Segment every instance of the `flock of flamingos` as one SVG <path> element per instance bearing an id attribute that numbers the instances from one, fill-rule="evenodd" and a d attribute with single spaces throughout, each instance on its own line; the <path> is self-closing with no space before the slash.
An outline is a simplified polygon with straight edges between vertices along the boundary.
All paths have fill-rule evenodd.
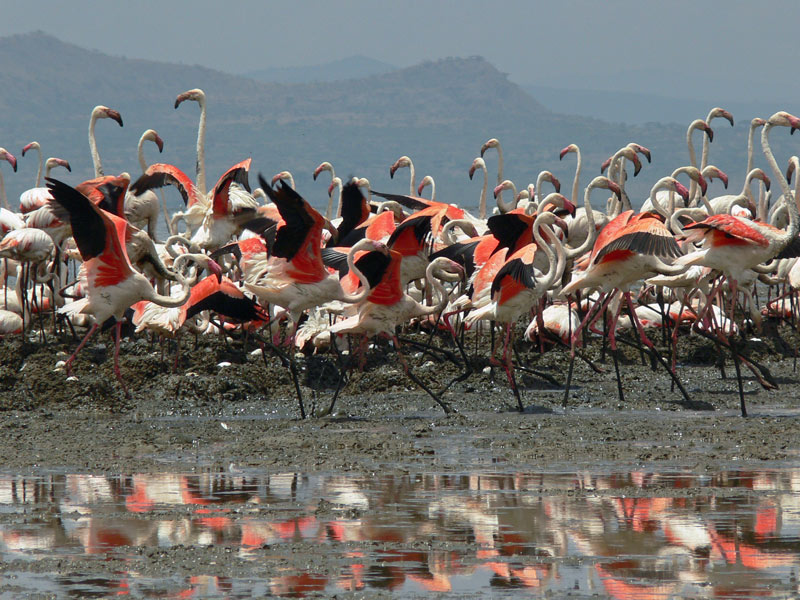
<path id="1" fill-rule="evenodd" d="M 617 342 L 633 343 L 664 367 L 688 404 L 690 398 L 676 373 L 678 332 L 703 336 L 732 357 L 736 369 L 742 415 L 746 415 L 741 375 L 744 364 L 765 388 L 775 387 L 769 371 L 746 354 L 745 331 L 760 330 L 763 315 L 791 319 L 794 290 L 800 283 L 798 206 L 789 185 L 800 160 L 791 156 L 785 176 L 770 148 L 769 135 L 774 127 L 800 128 L 800 119 L 785 112 L 752 121 L 749 131 L 747 176 L 741 193 L 711 197 L 707 190 L 712 179 L 727 184 L 727 174 L 707 162 L 714 118 L 734 119 L 720 107 L 688 126 L 689 164 L 657 180 L 639 213 L 633 210 L 624 186 L 629 170 L 637 176 L 650 151 L 633 142 L 607 159 L 580 197 L 581 152 L 574 143 L 562 149 L 560 159 L 574 152 L 577 164 L 570 198 L 560 193 L 560 182 L 547 170 L 520 193 L 502 174 L 502 149 L 497 139 L 487 140 L 468 173 L 483 172 L 484 184 L 477 216 L 436 198 L 433 178 L 425 177 L 417 188 L 413 163 L 405 155 L 390 166 L 390 176 L 405 167 L 410 171 L 409 195 L 376 192 L 363 177 L 342 182 L 329 162 L 320 163 L 312 178 L 329 171 L 328 208 L 323 215 L 295 190 L 293 176 L 284 170 L 252 192 L 249 183 L 250 158 L 234 165 L 208 191 L 204 161 L 206 98 L 199 88 L 179 94 L 174 105 L 193 100 L 200 106 L 195 180 L 171 164 L 145 164 L 142 144 L 152 140 L 161 151 L 163 141 L 153 129 L 144 133 L 138 146 L 142 176 L 105 176 L 93 133 L 98 118 L 123 122 L 118 112 L 100 105 L 91 112 L 89 139 L 96 177 L 72 187 L 51 176 L 52 168 L 70 166 L 59 157 L 43 161 L 38 142 L 30 142 L 22 151 L 38 150 L 40 163 L 35 187 L 20 195 L 19 213 L 10 210 L 0 175 L 3 289 L 0 295 L 0 336 L 19 334 L 38 323 L 40 338 L 45 339 L 44 318 L 52 314 L 53 328 L 89 327 L 71 357 L 56 366 L 69 377 L 78 352 L 99 328 L 115 327 L 114 373 L 127 394 L 119 368 L 121 325 L 127 319 L 140 331 L 174 339 L 185 331 L 252 336 L 291 370 L 303 418 L 305 413 L 295 362 L 296 348 L 334 354 L 341 373 L 329 412 L 356 361 L 364 365 L 370 337 L 389 337 L 409 376 L 448 413 L 452 408 L 442 397 L 450 385 L 471 375 L 472 363 L 463 344 L 464 330 L 484 331 L 491 340 L 490 364 L 504 369 L 520 410 L 523 406 L 514 371 L 524 367 L 515 356 L 513 338 L 519 321 L 526 320 L 524 339 L 541 349 L 558 344 L 571 353 L 564 400 L 568 398 L 575 356 L 599 370 L 581 350 L 589 331 L 603 336 L 609 347 L 622 399 Z M 407 343 L 457 365 L 462 373 L 437 393 L 417 378 L 402 353 Z M 498 153 L 497 209 L 487 218 L 488 172 L 482 157 L 489 149 Z M 186 210 L 170 215 L 154 189 L 172 185 L 180 191 Z M 780 189 L 770 190 L 770 176 L 752 165 L 754 138 L 759 127 L 762 151 Z M 418 336 L 401 344 L 397 330 L 411 326 L 427 328 L 428 339 Z M 650 342 L 646 329 L 660 327 L 668 358 Z M 156 241 L 156 223 L 163 213 L 169 232 L 168 240 Z M 699 165 L 693 143 L 695 130 L 704 138 Z M 0 156 L 16 170 L 16 157 L 0 147 Z M 626 328 L 637 332 L 629 339 L 617 333 Z M 760 309 L 757 288 L 769 298 Z M 47 187 L 40 187 L 43 165 Z M 431 199 L 421 196 L 430 185 Z"/>

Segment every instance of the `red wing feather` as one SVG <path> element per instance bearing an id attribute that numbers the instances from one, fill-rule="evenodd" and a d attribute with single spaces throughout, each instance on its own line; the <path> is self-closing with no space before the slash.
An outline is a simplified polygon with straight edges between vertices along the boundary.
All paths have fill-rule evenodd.
<path id="1" fill-rule="evenodd" d="M 144 174 L 135 181 L 130 187 L 131 192 L 138 195 L 149 189 L 158 188 L 168 185 L 174 185 L 180 193 L 186 206 L 190 207 L 201 201 L 201 197 L 190 178 L 180 169 L 174 165 L 163 163 L 154 163 L 148 167 Z"/>
<path id="2" fill-rule="evenodd" d="M 691 224 L 684 228 L 687 230 L 705 229 L 703 230 L 714 229 L 719 231 L 748 243 L 764 247 L 769 246 L 769 240 L 759 231 L 754 227 L 747 225 L 743 220 L 728 214 L 721 214 L 711 216 L 700 222 Z"/>

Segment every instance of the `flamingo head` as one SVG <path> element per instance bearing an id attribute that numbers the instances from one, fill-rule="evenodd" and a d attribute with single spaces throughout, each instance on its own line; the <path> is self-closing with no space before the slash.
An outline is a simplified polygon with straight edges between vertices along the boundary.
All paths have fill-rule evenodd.
<path id="1" fill-rule="evenodd" d="M 708 124 L 704 121 L 700 120 L 698 128 L 702 131 L 704 131 L 708 137 L 709 142 L 713 142 L 714 135 L 713 131 Z"/>
<path id="2" fill-rule="evenodd" d="M 575 144 L 571 144 L 566 147 L 560 151 L 559 158 L 561 160 L 569 153 L 574 152 L 578 152 L 578 146 Z"/>
<path id="3" fill-rule="evenodd" d="M 275 187 L 278 181 L 282 179 L 288 179 L 290 175 L 287 171 L 281 171 L 272 177 L 271 182 L 271 187 Z"/>
<path id="4" fill-rule="evenodd" d="M 469 176 L 472 181 L 474 174 L 476 170 L 481 169 L 485 169 L 486 167 L 483 158 L 479 157 L 474 159 L 472 164 L 469 170 Z"/>
<path id="5" fill-rule="evenodd" d="M 322 163 L 316 167 L 313 173 L 313 179 L 315 182 L 320 173 L 324 171 L 329 171 L 333 173 L 332 166 L 328 161 Z"/>
<path id="6" fill-rule="evenodd" d="M 494 138 L 491 138 L 482 145 L 480 153 L 481 157 L 483 157 L 486 151 L 491 148 L 498 148 L 500 144 L 498 139 Z"/>
<path id="7" fill-rule="evenodd" d="M 433 179 L 430 175 L 426 175 L 422 180 L 418 186 L 417 192 L 420 197 L 422 194 L 422 190 L 426 187 L 433 184 Z"/>
<path id="8" fill-rule="evenodd" d="M 26 153 L 26 152 L 32 148 L 40 148 L 39 143 L 34 141 L 35 142 L 31 142 L 23 147 L 21 151 L 21 155 L 24 157 Z"/>
<path id="9" fill-rule="evenodd" d="M 790 133 L 793 134 L 796 129 L 800 129 L 800 120 L 799 118 L 784 111 L 779 111 L 771 116 L 768 120 L 768 123 L 774 126 L 786 126 L 791 127 Z"/>
<path id="10" fill-rule="evenodd" d="M 553 186 L 556 192 L 560 192 L 561 186 L 560 182 L 551 172 L 547 171 L 543 171 L 542 175 L 544 181 L 549 181 Z"/>
<path id="11" fill-rule="evenodd" d="M 731 126 L 734 126 L 734 119 L 731 113 L 728 111 L 719 107 L 717 107 L 711 110 L 710 116 L 708 120 L 719 117 L 724 118 L 730 122 Z"/>
<path id="12" fill-rule="evenodd" d="M 760 179 L 764 184 L 766 192 L 770 190 L 771 183 L 770 179 L 762 169 L 758 168 L 754 169 L 753 178 Z M 791 176 L 789 171 L 787 171 L 787 178 L 790 182 Z M 791 165 L 793 165 L 795 161 L 792 161 Z M 793 166 L 789 166 L 793 170 Z"/>
<path id="13" fill-rule="evenodd" d="M 688 201 L 689 195 L 689 190 L 679 182 L 672 177 L 671 183 L 674 188 L 674 191 L 680 195 L 683 198 L 684 202 Z M 703 176 L 699 176 L 701 180 Z"/>
<path id="14" fill-rule="evenodd" d="M 341 180 L 337 177 L 331 181 L 331 182 L 328 188 L 328 196 L 331 197 L 333 193 L 333 191 L 337 186 L 341 186 Z"/>
<path id="15" fill-rule="evenodd" d="M 610 157 L 604 161 L 601 165 L 601 169 L 600 174 L 604 173 L 609 166 L 613 158 L 614 157 Z"/>
<path id="16" fill-rule="evenodd" d="M 762 118 L 756 117 L 751 120 L 751 128 L 755 128 L 764 126 L 766 124 L 766 120 Z"/>
<path id="17" fill-rule="evenodd" d="M 502 191 L 507 190 L 512 190 L 513 183 L 509 180 L 504 180 L 503 182 L 495 187 L 493 191 L 493 195 L 495 199 Z"/>
<path id="18" fill-rule="evenodd" d="M 791 184 L 793 174 L 796 168 L 796 159 L 795 161 L 793 156 L 789 161 L 786 173 L 787 184 Z"/>
<path id="19" fill-rule="evenodd" d="M 174 104 L 174 108 L 177 109 L 179 105 L 183 102 L 188 100 L 195 101 L 199 103 L 205 101 L 205 95 L 203 91 L 198 88 L 194 88 L 196 89 L 189 90 L 182 93 L 177 96 Z"/>
<path id="20" fill-rule="evenodd" d="M 388 246 L 384 243 L 376 240 L 370 240 L 371 244 L 373 250 L 381 253 L 385 255 L 385 256 L 389 256 L 389 252 L 390 250 Z"/>
<path id="21" fill-rule="evenodd" d="M 729 180 L 727 174 L 720 169 L 712 165 L 712 168 L 706 167 L 708 174 L 703 174 L 709 179 L 718 178 L 723 182 L 725 189 L 727 189 Z"/>
<path id="22" fill-rule="evenodd" d="M 123 124 L 122 117 L 118 111 L 106 107 L 102 107 L 102 111 L 99 116 L 102 118 L 108 118 L 116 121 L 122 128 Z"/>
<path id="23" fill-rule="evenodd" d="M 651 163 L 651 153 L 649 149 L 637 143 L 631 143 L 629 145 L 632 149 L 646 157 L 648 163 Z"/>
<path id="24" fill-rule="evenodd" d="M 617 184 L 608 178 L 604 176 L 598 176 L 591 182 L 588 187 L 596 188 L 595 187 L 607 189 L 614 193 L 617 197 L 621 199 L 621 189 L 618 184 Z"/>
<path id="25" fill-rule="evenodd" d="M 397 170 L 404 167 L 410 167 L 411 161 L 408 156 L 402 156 L 394 162 L 390 167 L 389 174 L 390 172 L 390 178 L 392 178 Z"/>
<path id="26" fill-rule="evenodd" d="M 50 167 L 60 166 L 66 169 L 71 173 L 71 167 L 68 161 L 60 158 L 51 157 L 46 161 L 46 165 Z"/>
<path id="27" fill-rule="evenodd" d="M 17 161 L 16 157 L 5 149 L 0 147 L 0 160 L 5 160 L 11 164 L 14 172 L 18 171 L 17 170 Z"/>
<path id="28" fill-rule="evenodd" d="M 163 140 L 158 134 L 155 130 L 150 129 L 146 133 L 146 138 L 155 143 L 158 148 L 160 153 L 163 152 L 163 148 L 164 144 Z"/>

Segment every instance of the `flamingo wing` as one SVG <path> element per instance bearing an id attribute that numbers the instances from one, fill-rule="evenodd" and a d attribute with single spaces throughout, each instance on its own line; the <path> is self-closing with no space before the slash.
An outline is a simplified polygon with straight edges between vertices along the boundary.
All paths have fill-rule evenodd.
<path id="1" fill-rule="evenodd" d="M 430 255 L 430 260 L 432 261 L 439 257 L 445 257 L 450 259 L 464 267 L 467 277 L 472 277 L 476 267 L 475 252 L 481 241 L 481 237 L 463 242 L 459 242 L 446 247 Z"/>
<path id="2" fill-rule="evenodd" d="M 137 179 L 130 187 L 130 191 L 136 195 L 140 195 L 145 191 L 150 189 L 163 187 L 167 185 L 173 185 L 178 189 L 186 206 L 192 206 L 201 201 L 200 195 L 190 178 L 180 169 L 176 166 L 164 163 L 154 163 L 148 167 L 144 174 Z"/>
<path id="3" fill-rule="evenodd" d="M 604 248 L 604 246 L 615 238 L 618 231 L 627 225 L 635 213 L 630 209 L 620 214 L 611 221 L 600 231 L 594 244 L 590 259 L 590 263 L 595 262 L 595 258 L 598 252 Z"/>
<path id="4" fill-rule="evenodd" d="M 673 236 L 661 221 L 655 218 L 643 218 L 632 222 L 628 225 L 618 230 L 615 237 L 607 243 L 594 255 L 593 260 L 595 264 L 601 261 L 603 257 L 614 251 L 627 250 L 639 254 L 655 256 L 662 258 L 676 258 L 682 256 L 682 252 Z"/>
<path id="5" fill-rule="evenodd" d="M 526 233 L 528 238 L 532 238 L 532 230 L 533 218 L 529 216 L 522 214 L 507 213 L 490 217 L 487 222 L 489 230 L 492 234 L 499 242 L 495 252 L 500 248 L 508 248 L 511 250 L 517 246 L 520 240 L 528 242 L 531 240 L 522 238 Z"/>
<path id="6" fill-rule="evenodd" d="M 249 170 L 251 162 L 249 158 L 233 166 L 224 173 L 217 182 L 212 193 L 212 204 L 214 214 L 220 216 L 229 214 L 229 194 L 231 185 L 235 183 L 241 186 L 248 192 L 250 192 L 249 179 Z"/>
<path id="7" fill-rule="evenodd" d="M 749 225 L 741 219 L 728 214 L 721 214 L 711 216 L 698 223 L 693 223 L 684 228 L 688 231 L 706 231 L 713 229 L 721 232 L 731 237 L 736 238 L 744 242 L 764 247 L 769 246 L 769 240 L 757 229 Z"/>
<path id="8" fill-rule="evenodd" d="M 343 240 L 360 225 L 365 222 L 370 215 L 370 210 L 366 200 L 360 190 L 356 182 L 350 181 L 342 188 L 342 221 L 338 229 L 338 239 Z M 329 245 L 333 245 L 333 239 L 330 240 Z"/>
<path id="9" fill-rule="evenodd" d="M 103 210 L 120 217 L 124 217 L 124 200 L 128 187 L 129 181 L 126 177 L 108 176 L 104 176 L 85 181 L 74 188 L 80 193 L 85 196 L 94 204 L 98 206 Z"/>
<path id="10" fill-rule="evenodd" d="M 322 257 L 324 265 L 337 271 L 338 271 L 340 279 L 349 271 L 347 263 L 347 254 L 339 248 L 322 248 Z"/>
<path id="11" fill-rule="evenodd" d="M 315 218 L 317 212 L 294 190 L 280 180 L 280 187 L 276 190 L 270 187 L 264 179 L 259 175 L 259 179 L 262 187 L 277 207 L 284 222 L 277 230 L 274 242 L 270 247 L 271 253 L 275 256 L 291 260 L 305 244 L 307 235 L 312 232 L 319 221 L 319 229 L 321 234 L 322 217 Z"/>
<path id="12" fill-rule="evenodd" d="M 193 286 L 187 305 L 186 319 L 188 319 L 205 310 L 210 310 L 230 319 L 243 322 L 257 320 L 267 321 L 269 317 L 262 307 L 254 300 L 244 295 L 229 278 L 223 277 L 220 282 L 215 275 L 210 275 Z"/>
<path id="13" fill-rule="evenodd" d="M 387 243 L 390 248 L 399 252 L 404 256 L 413 256 L 429 247 L 431 243 L 431 225 L 432 217 L 429 215 L 418 216 L 412 215 L 399 224 L 391 235 Z"/>
<path id="14" fill-rule="evenodd" d="M 399 194 L 381 193 L 371 189 L 371 193 L 387 200 L 395 201 L 404 206 L 413 210 L 420 210 L 431 207 L 432 203 L 428 200 L 424 198 L 413 196 Z"/>
<path id="15" fill-rule="evenodd" d="M 375 304 L 388 305 L 394 305 L 402 299 L 403 293 L 401 282 L 401 270 L 402 256 L 398 251 L 390 250 L 388 257 L 379 251 L 370 252 L 359 260 L 363 260 L 374 253 L 380 255 L 383 259 L 373 257 L 365 261 L 362 266 L 356 263 L 361 271 L 367 278 L 370 285 L 369 301 Z"/>
<path id="16" fill-rule="evenodd" d="M 792 258 L 800 256 L 800 236 L 796 236 L 776 257 L 777 259 Z"/>

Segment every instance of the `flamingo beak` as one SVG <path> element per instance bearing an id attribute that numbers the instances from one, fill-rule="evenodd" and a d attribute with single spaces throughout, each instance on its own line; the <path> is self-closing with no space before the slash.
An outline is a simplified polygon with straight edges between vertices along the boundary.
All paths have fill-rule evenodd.
<path id="1" fill-rule="evenodd" d="M 174 108 L 177 109 L 181 103 L 187 99 L 187 97 L 186 93 L 182 93 L 177 96 L 175 101 L 174 104 Z"/>
<path id="2" fill-rule="evenodd" d="M 723 111 L 720 116 L 724 118 L 729 121 L 732 127 L 734 126 L 734 119 L 731 113 L 727 111 Z"/>
<path id="3" fill-rule="evenodd" d="M 551 180 L 551 182 L 554 187 L 556 192 L 560 194 L 561 184 L 560 182 L 554 175 Z"/>
<path id="4" fill-rule="evenodd" d="M 614 193 L 620 200 L 621 198 L 621 190 L 619 186 L 619 185 L 610 180 L 606 180 L 608 181 L 608 189 Z"/>
<path id="5" fill-rule="evenodd" d="M 634 157 L 634 168 L 635 166 L 634 173 L 634 177 L 637 176 L 643 166 L 636 156 L 635 154 Z"/>
<path id="6" fill-rule="evenodd" d="M 651 153 L 649 149 L 642 146 L 639 147 L 639 152 L 641 152 L 646 158 L 649 164 L 651 163 Z"/>
<path id="7" fill-rule="evenodd" d="M 274 187 L 275 187 L 276 183 L 281 179 L 281 173 L 274 175 L 271 180 L 271 186 Z"/>
<path id="8" fill-rule="evenodd" d="M 570 215 L 575 218 L 576 210 L 576 206 L 572 202 L 565 198 L 564 203 L 564 208 L 568 213 Z"/>
<path id="9" fill-rule="evenodd" d="M 703 196 L 705 196 L 707 188 L 707 184 L 706 180 L 701 176 L 703 175 L 699 175 L 697 181 L 698 184 L 701 190 Z"/>
<path id="10" fill-rule="evenodd" d="M 568 154 L 571 150 L 571 146 L 568 146 L 561 150 L 560 154 L 559 155 L 559 159 L 562 160 L 566 154 Z"/>
<path id="11" fill-rule="evenodd" d="M 314 170 L 313 175 L 313 180 L 316 181 L 316 180 L 319 175 L 321 171 L 318 167 L 317 169 Z"/>
<path id="12" fill-rule="evenodd" d="M 332 196 L 332 195 L 334 188 L 335 187 L 333 182 L 332 181 L 328 188 L 328 195 L 329 197 Z"/>
<path id="13" fill-rule="evenodd" d="M 709 142 L 713 142 L 714 134 L 712 129 L 707 125 L 706 125 L 704 129 L 704 130 L 708 137 L 709 141 Z"/>
<path id="14" fill-rule="evenodd" d="M 209 271 L 212 275 L 216 276 L 218 283 L 221 283 L 223 277 L 223 273 L 222 269 L 218 263 L 214 259 L 209 258 L 208 260 L 207 267 Z"/>
<path id="15" fill-rule="evenodd" d="M 793 173 L 795 169 L 794 162 L 790 162 L 787 168 L 786 174 L 787 184 L 791 184 Z"/>
<path id="16" fill-rule="evenodd" d="M 423 184 L 421 183 L 420 183 L 417 190 L 418 196 L 421 196 L 422 192 L 422 191 L 424 188 Z"/>
<path id="17" fill-rule="evenodd" d="M 68 161 L 67 161 L 63 159 L 57 159 L 57 163 L 64 168 L 66 168 L 70 173 L 71 171 L 71 167 Z"/>
<path id="18" fill-rule="evenodd" d="M 123 125 L 123 121 L 121 116 L 119 112 L 118 111 L 109 109 L 107 112 L 107 117 L 117 121 L 121 128 Z"/>
<path id="19" fill-rule="evenodd" d="M 769 178 L 766 174 L 764 174 L 763 179 L 765 186 L 765 190 L 768 191 L 770 190 L 771 182 Z"/>
<path id="20" fill-rule="evenodd" d="M 374 250 L 379 252 L 387 256 L 389 255 L 389 250 L 388 246 L 384 243 L 379 241 L 375 241 L 373 244 Z"/>
<path id="21" fill-rule="evenodd" d="M 157 134 L 156 133 L 154 140 L 154 141 L 158 148 L 160 153 L 163 152 L 163 148 L 164 144 L 163 139 Z"/>
<path id="22" fill-rule="evenodd" d="M 722 180 L 725 188 L 726 190 L 728 187 L 728 178 L 727 174 L 722 171 L 718 169 L 717 170 L 717 174 L 718 178 Z"/>
<path id="23" fill-rule="evenodd" d="M 470 180 L 472 180 L 476 169 L 474 165 L 470 167 L 469 172 L 469 176 Z"/>
<path id="24" fill-rule="evenodd" d="M 609 167 L 611 160 L 611 158 L 608 158 L 602 163 L 601 168 L 601 174 L 605 172 L 605 170 Z"/>
<path id="25" fill-rule="evenodd" d="M 683 198 L 684 202 L 688 201 L 689 193 L 688 189 L 679 182 L 675 181 L 675 191 Z"/>
<path id="26" fill-rule="evenodd" d="M 32 147 L 33 143 L 33 141 L 22 148 L 21 153 L 22 156 L 24 157 L 27 151 Z"/>
<path id="27" fill-rule="evenodd" d="M 4 158 L 11 164 L 14 172 L 18 171 L 17 170 L 17 161 L 16 157 L 9 152 L 6 151 L 5 154 Z"/>
<path id="28" fill-rule="evenodd" d="M 494 198 L 496 199 L 499 193 L 502 191 L 503 187 L 502 185 L 499 185 L 494 188 L 493 193 Z"/>

